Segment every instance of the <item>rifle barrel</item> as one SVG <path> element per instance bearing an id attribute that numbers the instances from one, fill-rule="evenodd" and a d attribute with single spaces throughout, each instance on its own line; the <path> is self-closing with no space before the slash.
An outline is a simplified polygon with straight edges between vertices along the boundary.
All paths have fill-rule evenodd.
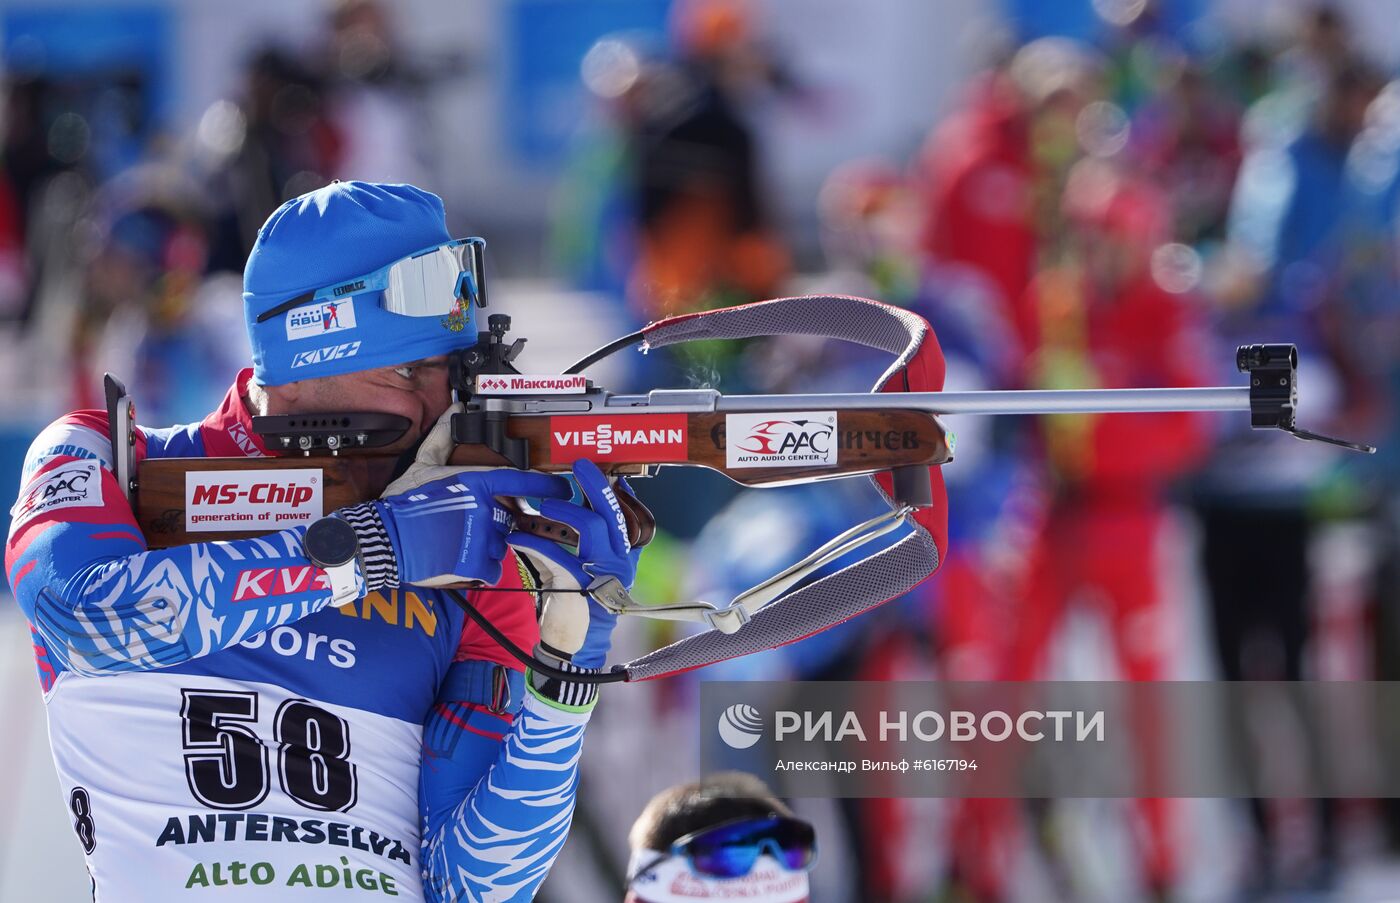
<path id="1" fill-rule="evenodd" d="M 1248 387 L 1203 387 L 1195 388 L 1167 388 L 884 393 L 869 394 L 852 393 L 714 396 L 714 411 L 728 413 L 792 411 L 841 408 L 922 410 L 937 414 L 1035 415 L 1040 414 L 1225 411 L 1250 411 L 1250 391 Z M 608 407 L 646 406 L 648 396 L 615 396 L 609 399 Z"/>

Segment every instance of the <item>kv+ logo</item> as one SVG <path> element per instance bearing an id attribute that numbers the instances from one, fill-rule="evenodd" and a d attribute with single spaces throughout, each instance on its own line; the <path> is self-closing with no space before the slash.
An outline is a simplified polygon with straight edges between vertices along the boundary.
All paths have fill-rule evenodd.
<path id="1" fill-rule="evenodd" d="M 295 368 L 355 356 L 360 348 L 361 342 L 355 341 L 347 343 L 304 351 L 295 355 L 292 360 L 291 367 Z"/>
<path id="2" fill-rule="evenodd" d="M 763 726 L 762 717 L 758 709 L 746 704 L 735 704 L 730 706 L 722 713 L 718 723 L 718 729 L 722 740 L 733 749 L 746 749 L 752 747 L 761 739 Z"/>

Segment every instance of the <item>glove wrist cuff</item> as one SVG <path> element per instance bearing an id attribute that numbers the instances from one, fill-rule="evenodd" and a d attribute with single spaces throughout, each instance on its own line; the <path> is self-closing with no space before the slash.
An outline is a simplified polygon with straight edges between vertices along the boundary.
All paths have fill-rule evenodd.
<path id="1" fill-rule="evenodd" d="M 538 674 L 532 669 L 527 669 L 527 683 L 532 694 L 555 707 L 574 712 L 589 712 L 596 704 L 598 693 L 598 685 L 594 683 L 583 683 L 556 679 Z M 586 668 L 575 665 L 560 653 L 541 643 L 535 647 L 535 655 L 544 662 L 561 671 L 584 674 L 597 673 L 599 669 Z"/>
<path id="2" fill-rule="evenodd" d="M 367 592 L 398 585 L 399 577 L 391 539 L 374 502 L 366 503 L 339 509 L 335 514 L 350 523 L 356 534 L 363 563 L 364 575 Z"/>

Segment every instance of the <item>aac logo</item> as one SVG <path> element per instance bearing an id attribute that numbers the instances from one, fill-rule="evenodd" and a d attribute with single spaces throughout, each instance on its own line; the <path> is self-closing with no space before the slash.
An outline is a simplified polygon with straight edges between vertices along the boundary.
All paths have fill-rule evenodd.
<path id="1" fill-rule="evenodd" d="M 15 527 L 41 513 L 69 507 L 96 507 L 102 504 L 100 465 L 95 461 L 80 461 L 63 465 L 43 475 L 22 493 L 10 510 Z"/>
<path id="2" fill-rule="evenodd" d="M 834 430 L 830 426 L 806 420 L 770 420 L 757 425 L 738 447 L 742 451 L 765 455 L 781 455 L 790 453 L 809 452 L 825 455 L 830 449 L 830 440 Z"/>
<path id="3" fill-rule="evenodd" d="M 762 716 L 755 707 L 745 704 L 734 704 L 725 709 L 718 722 L 718 729 L 721 739 L 730 747 L 737 750 L 750 748 L 758 742 L 762 735 Z"/>
<path id="4" fill-rule="evenodd" d="M 61 494 L 70 494 L 85 498 L 87 490 L 87 483 L 94 476 L 89 470 L 81 469 L 72 469 L 59 472 L 47 478 L 46 482 L 42 485 L 41 500 L 46 502 Z"/>
<path id="5" fill-rule="evenodd" d="M 794 467 L 827 466 L 837 463 L 836 416 L 834 411 L 819 412 L 793 412 L 785 415 L 763 414 L 732 414 L 726 416 L 726 462 L 728 467 Z"/>

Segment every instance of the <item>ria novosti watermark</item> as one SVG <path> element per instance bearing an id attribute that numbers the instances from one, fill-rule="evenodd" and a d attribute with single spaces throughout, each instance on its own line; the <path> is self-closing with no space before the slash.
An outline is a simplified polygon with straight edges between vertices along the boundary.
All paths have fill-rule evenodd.
<path id="1" fill-rule="evenodd" d="M 916 740 L 929 743 L 945 739 L 951 742 L 973 742 L 983 738 L 995 743 L 1014 738 L 1027 742 L 1064 741 L 1072 729 L 1076 742 L 1104 741 L 1104 712 L 1027 710 L 1015 713 L 997 710 L 982 712 L 958 710 L 945 713 L 931 710 L 905 711 L 878 711 L 878 728 L 874 735 L 880 742 Z M 864 742 L 870 739 L 859 713 L 848 710 L 839 715 L 833 711 L 787 710 L 773 712 L 773 739 L 779 742 L 790 738 L 831 743 L 852 739 Z M 734 704 L 725 709 L 718 719 L 717 728 L 721 740 L 732 749 L 748 749 L 764 736 L 764 717 L 755 707 L 744 704 Z"/>
<path id="2" fill-rule="evenodd" d="M 956 710 L 945 713 L 931 710 L 878 712 L 878 730 L 873 734 L 880 742 L 916 740 L 929 743 L 945 739 L 951 742 L 974 742 L 981 739 L 999 743 L 1013 737 L 1031 743 L 1050 739 L 1061 741 L 1068 739 L 1066 724 L 1071 724 L 1075 742 L 1104 741 L 1104 712 L 1027 710 L 1015 713 L 997 710 L 982 712 Z M 778 741 L 799 736 L 805 741 L 838 742 L 849 739 L 868 741 L 867 733 L 858 713 L 847 710 L 838 721 L 834 712 L 780 710 L 774 713 L 774 739 Z M 1042 727 L 1051 724 L 1048 735 Z"/>
<path id="3" fill-rule="evenodd" d="M 868 682 L 711 683 L 702 685 L 702 769 L 739 768 L 756 773 L 787 796 L 994 796 L 998 797 L 1257 796 L 1400 796 L 1400 777 L 1384 766 L 1400 751 L 1400 730 L 1391 738 L 1386 728 L 1400 705 L 1400 683 L 1143 683 L 1109 682 L 1006 683 Z M 1277 728 L 1286 722 L 1296 736 L 1280 743 Z"/>

